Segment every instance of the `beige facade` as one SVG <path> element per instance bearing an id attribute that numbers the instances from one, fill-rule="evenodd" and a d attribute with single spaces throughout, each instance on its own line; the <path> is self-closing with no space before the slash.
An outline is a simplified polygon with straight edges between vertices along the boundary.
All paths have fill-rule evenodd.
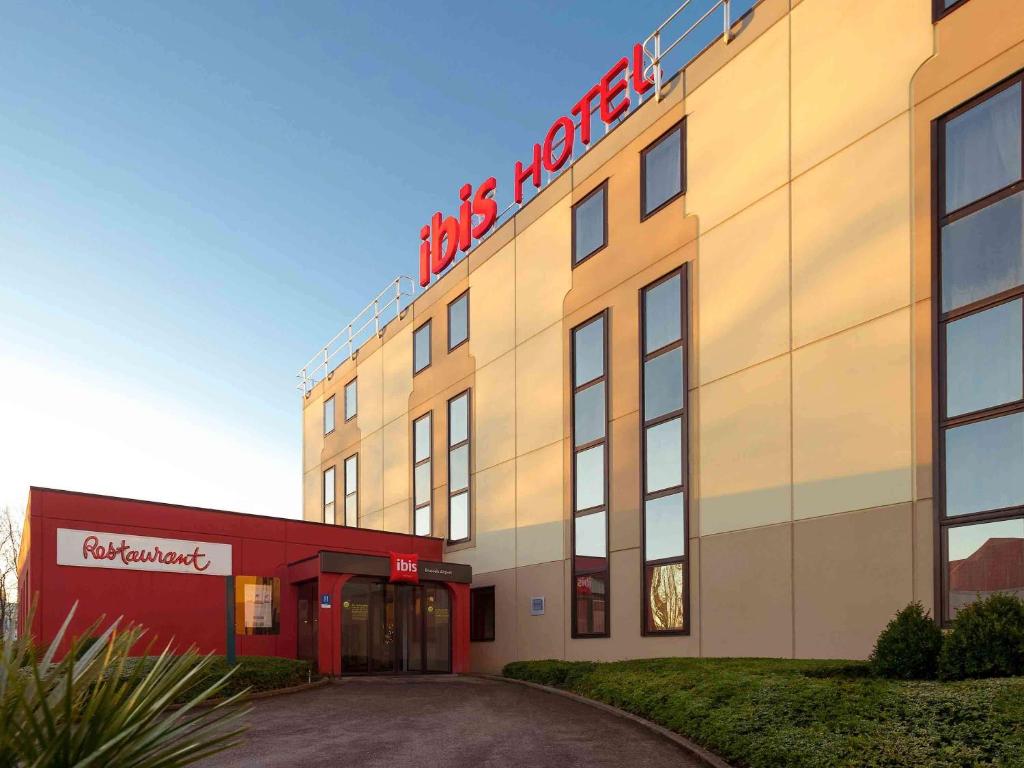
<path id="1" fill-rule="evenodd" d="M 1024 68 L 1024 5 L 1017 0 L 970 0 L 933 24 L 933 0 L 764 0 L 735 27 L 732 42 L 716 42 L 646 103 L 432 285 L 405 313 L 313 389 L 303 402 L 304 516 L 309 521 L 323 517 L 323 471 L 359 453 L 358 525 L 400 532 L 412 531 L 412 423 L 428 411 L 433 414 L 432 533 L 443 537 L 448 528 L 447 400 L 471 391 L 471 537 L 448 547 L 445 559 L 472 565 L 475 586 L 495 586 L 495 639 L 472 644 L 474 668 L 492 672 L 508 661 L 533 658 L 608 659 L 681 655 L 863 658 L 890 615 L 913 599 L 936 608 L 936 526 L 933 501 L 933 121 Z M 689 633 L 661 636 L 642 633 L 640 290 L 682 265 L 688 264 L 688 541 Z M 609 636 L 573 638 L 571 329 L 607 310 Z M 685 116 L 685 194 L 641 220 L 641 152 Z M 607 180 L 607 247 L 572 268 L 572 207 Z M 469 290 L 469 342 L 448 352 L 447 305 Z M 413 330 L 431 321 L 431 366 L 413 376 Z M 358 415 L 346 423 L 343 412 L 344 385 L 358 379 Z M 323 436 L 323 405 L 336 396 L 336 429 Z M 544 614 L 531 615 L 533 597 L 545 597 Z"/>

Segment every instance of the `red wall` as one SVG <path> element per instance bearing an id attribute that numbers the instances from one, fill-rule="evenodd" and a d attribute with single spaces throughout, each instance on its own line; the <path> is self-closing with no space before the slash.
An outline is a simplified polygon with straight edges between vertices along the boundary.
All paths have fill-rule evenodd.
<path id="1" fill-rule="evenodd" d="M 281 581 L 280 635 L 236 636 L 238 655 L 296 656 L 297 589 L 288 579 L 288 564 L 316 555 L 321 549 L 387 556 L 390 551 L 414 553 L 425 559 L 442 561 L 442 542 L 438 539 L 93 495 L 34 488 L 30 490 L 28 556 L 21 575 L 21 596 L 38 601 L 31 631 L 38 641 L 50 643 L 76 600 L 79 604 L 69 633 L 80 634 L 102 614 L 109 620 L 120 616 L 148 627 L 147 638 L 157 637 L 161 646 L 173 638 L 180 647 L 195 644 L 204 652 L 224 653 L 226 640 L 225 611 L 226 590 L 224 577 L 61 566 L 56 563 L 56 529 L 71 528 L 232 544 L 233 574 L 278 577 Z M 468 669 L 468 586 L 452 584 L 453 612 L 452 638 L 453 672 Z M 320 610 L 321 664 L 325 671 L 341 671 L 326 659 L 340 654 L 339 581 L 332 608 Z"/>

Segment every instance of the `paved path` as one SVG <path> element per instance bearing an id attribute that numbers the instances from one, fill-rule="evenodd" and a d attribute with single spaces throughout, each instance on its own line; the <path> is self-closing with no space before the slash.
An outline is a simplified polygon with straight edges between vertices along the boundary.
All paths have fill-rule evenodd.
<path id="1" fill-rule="evenodd" d="M 693 768 L 700 765 L 677 746 L 634 723 L 580 703 L 523 686 L 477 678 L 442 676 L 435 677 L 346 679 L 312 691 L 255 702 L 243 744 L 197 765 L 207 768 L 267 768 L 337 766 L 345 768 L 398 768 L 426 766 L 444 768 L 550 767 L 555 768 Z"/>

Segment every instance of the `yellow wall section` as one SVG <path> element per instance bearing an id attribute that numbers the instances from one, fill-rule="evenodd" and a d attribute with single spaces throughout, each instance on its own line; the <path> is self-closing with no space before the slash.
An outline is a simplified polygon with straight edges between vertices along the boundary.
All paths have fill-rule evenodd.
<path id="1" fill-rule="evenodd" d="M 515 300 L 516 246 L 511 242 L 469 274 L 470 298 L 470 350 L 478 365 L 482 367 L 511 350 L 515 343 Z"/>
<path id="2" fill-rule="evenodd" d="M 789 25 L 785 20 L 776 24 L 711 78 L 687 96 L 687 212 L 698 217 L 703 233 L 787 182 L 789 135 L 788 129 Z"/>
<path id="3" fill-rule="evenodd" d="M 790 15 L 792 27 L 792 104 L 793 175 L 800 174 L 909 108 L 911 79 L 915 71 L 932 53 L 931 0 L 804 0 Z"/>
<path id="4" fill-rule="evenodd" d="M 699 468 L 701 483 L 700 509 L 701 517 L 700 535 L 705 535 L 790 520 L 791 515 L 790 362 L 788 354 L 705 386 L 701 391 L 700 428 L 701 457 Z"/>
<path id="5" fill-rule="evenodd" d="M 910 309 L 904 309 L 793 352 L 793 387 L 794 517 L 803 518 L 891 504 L 911 500 Z"/>
<path id="6" fill-rule="evenodd" d="M 363 359 L 358 359 L 356 371 L 357 379 L 357 423 L 363 435 L 380 429 L 383 423 L 383 371 L 382 367 L 383 349 L 378 349 Z M 344 420 L 344 388 L 342 388 L 337 404 L 339 418 Z"/>
<path id="7" fill-rule="evenodd" d="M 518 457 L 516 461 L 516 566 L 523 566 L 563 559 L 566 555 L 563 549 L 564 532 L 563 515 L 563 444 L 559 442 Z"/>
<path id="8" fill-rule="evenodd" d="M 910 304 L 911 265 L 910 236 L 910 179 L 908 171 L 910 160 L 909 116 L 902 114 L 793 181 L 792 189 L 793 223 L 793 345 L 799 346 Z"/>
<path id="9" fill-rule="evenodd" d="M 699 255 L 700 382 L 706 383 L 788 351 L 790 328 L 790 258 L 789 193 L 787 187 L 773 193 L 706 233 L 700 238 Z"/>
<path id="10" fill-rule="evenodd" d="M 563 301 L 571 286 L 570 245 L 571 241 L 570 198 L 566 196 L 521 233 L 517 233 L 515 241 L 515 259 L 516 343 L 521 343 L 561 320 Z"/>

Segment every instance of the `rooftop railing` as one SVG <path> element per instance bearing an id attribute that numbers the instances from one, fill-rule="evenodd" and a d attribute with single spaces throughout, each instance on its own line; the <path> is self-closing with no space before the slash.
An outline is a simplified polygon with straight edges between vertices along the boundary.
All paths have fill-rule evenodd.
<path id="1" fill-rule="evenodd" d="M 755 4 L 754 0 L 686 0 L 642 42 L 646 60 L 643 72 L 644 78 L 654 80 L 653 97 L 660 101 L 663 94 L 665 64 L 678 73 L 720 35 L 726 44 L 730 43 L 734 4 L 742 3 L 748 8 Z M 341 354 L 349 358 L 374 334 L 380 335 L 388 322 L 400 316 L 416 297 L 416 281 L 408 276 L 402 275 L 397 277 L 344 327 L 299 371 L 297 388 L 307 395 L 317 383 L 327 377 L 342 361 Z M 589 145 L 574 140 L 571 160 L 557 172 L 547 172 L 541 187 L 522 203 L 512 202 L 500 210 L 494 224 L 483 238 L 473 240 L 470 251 L 499 228 L 501 224 L 533 199 L 549 184 L 571 168 L 573 164 L 616 127 L 647 99 L 632 88 L 632 64 L 625 74 L 630 103 L 629 110 L 613 124 L 604 123 L 604 133 L 593 136 Z M 716 12 L 721 14 L 721 27 L 714 24 Z M 581 116 L 573 121 L 577 131 L 582 120 Z M 591 109 L 591 117 L 599 112 L 598 104 Z M 560 149 L 566 139 L 562 138 L 553 148 Z M 687 25 L 683 32 L 676 34 L 683 25 Z"/>

